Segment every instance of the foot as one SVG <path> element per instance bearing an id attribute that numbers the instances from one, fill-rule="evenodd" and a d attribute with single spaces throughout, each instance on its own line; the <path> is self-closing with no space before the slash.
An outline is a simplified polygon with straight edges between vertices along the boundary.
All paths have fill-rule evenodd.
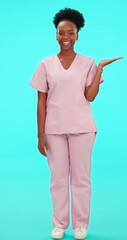
<path id="1" fill-rule="evenodd" d="M 64 235 L 65 229 L 58 228 L 54 228 L 51 234 L 51 237 L 55 239 L 61 239 Z"/>
<path id="2" fill-rule="evenodd" d="M 74 230 L 74 237 L 77 239 L 82 239 L 86 238 L 87 234 L 87 232 L 86 228 L 80 227 L 76 228 Z"/>

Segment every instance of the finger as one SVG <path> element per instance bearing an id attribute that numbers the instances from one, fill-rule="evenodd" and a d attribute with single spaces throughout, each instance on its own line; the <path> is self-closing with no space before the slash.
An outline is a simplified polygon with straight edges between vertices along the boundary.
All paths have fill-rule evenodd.
<path id="1" fill-rule="evenodd" d="M 46 156 L 46 154 L 44 148 L 40 148 L 38 147 L 39 150 L 42 155 Z"/>
<path id="2" fill-rule="evenodd" d="M 111 60 L 115 61 L 121 59 L 123 59 L 123 57 L 118 57 Z"/>
<path id="3" fill-rule="evenodd" d="M 123 56 L 119 57 L 116 59 L 123 59 Z"/>
<path id="4" fill-rule="evenodd" d="M 44 147 L 46 150 L 47 152 L 48 150 L 48 143 L 46 141 Z"/>
<path id="5" fill-rule="evenodd" d="M 121 58 L 116 58 L 112 59 L 106 60 L 107 63 L 111 63 L 120 59 Z"/>
<path id="6" fill-rule="evenodd" d="M 41 151 L 44 156 L 47 156 L 47 150 L 45 146 L 44 146 Z"/>
<path id="7" fill-rule="evenodd" d="M 44 146 L 44 150 L 47 157 L 47 152 L 48 150 L 47 146 L 48 145 Z"/>
<path id="8" fill-rule="evenodd" d="M 111 63 L 120 59 L 122 58 L 120 57 L 118 58 L 111 59 L 105 60 L 104 59 L 105 65 L 111 64 Z"/>

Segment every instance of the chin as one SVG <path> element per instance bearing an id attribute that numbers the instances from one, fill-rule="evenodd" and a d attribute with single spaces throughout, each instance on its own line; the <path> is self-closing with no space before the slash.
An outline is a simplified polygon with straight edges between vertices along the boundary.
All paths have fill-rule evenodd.
<path id="1" fill-rule="evenodd" d="M 60 45 L 62 51 L 63 50 L 69 50 L 73 49 L 74 46 L 70 45 L 72 46 L 66 46 Z"/>

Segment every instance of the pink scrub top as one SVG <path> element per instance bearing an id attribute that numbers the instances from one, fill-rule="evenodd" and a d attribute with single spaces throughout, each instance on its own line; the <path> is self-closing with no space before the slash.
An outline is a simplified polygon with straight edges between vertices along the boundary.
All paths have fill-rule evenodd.
<path id="1" fill-rule="evenodd" d="M 96 124 L 93 118 L 90 103 L 85 97 L 84 93 L 85 91 L 85 87 L 91 84 L 96 73 L 97 67 L 94 60 L 88 56 L 84 56 L 77 53 L 71 65 L 67 70 L 62 65 L 57 55 L 56 54 L 42 60 L 39 64 L 32 79 L 29 84 L 32 87 L 41 92 L 47 93 L 46 113 L 45 126 L 45 134 L 57 134 L 72 133 L 76 133 L 97 132 Z M 100 83 L 104 80 L 101 78 Z"/>

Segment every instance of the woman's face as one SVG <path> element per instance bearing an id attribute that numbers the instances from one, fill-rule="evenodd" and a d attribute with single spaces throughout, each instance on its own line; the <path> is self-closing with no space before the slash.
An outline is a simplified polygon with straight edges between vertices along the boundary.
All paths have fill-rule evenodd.
<path id="1" fill-rule="evenodd" d="M 63 20 L 65 21 L 62 21 L 58 24 L 57 29 L 57 33 L 56 38 L 57 36 L 57 41 L 58 41 L 62 50 L 68 50 L 73 49 L 73 47 L 75 43 L 75 42 L 78 38 L 78 35 L 76 25 L 72 22 L 67 20 Z"/>

